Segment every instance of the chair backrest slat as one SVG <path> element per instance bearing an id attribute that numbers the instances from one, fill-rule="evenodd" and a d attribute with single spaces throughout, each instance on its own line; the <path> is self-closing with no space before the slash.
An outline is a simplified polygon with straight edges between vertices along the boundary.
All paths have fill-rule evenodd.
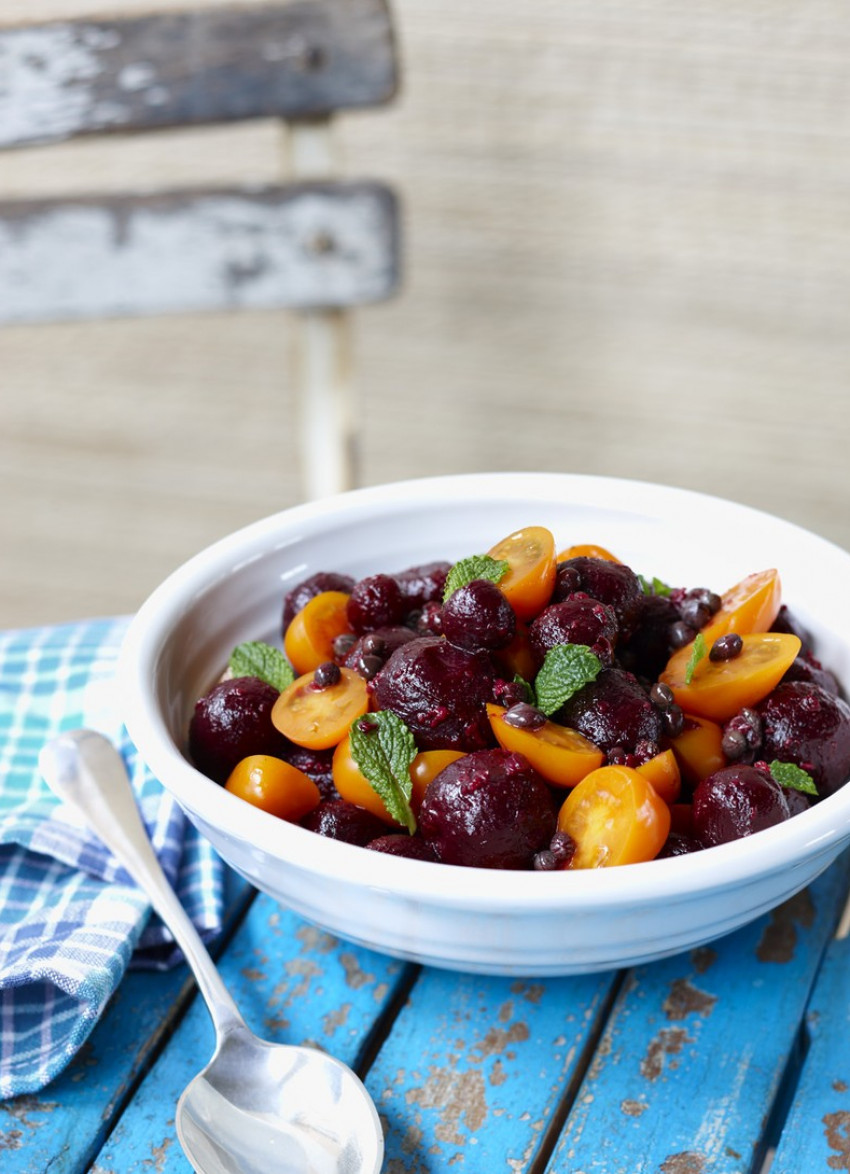
<path id="1" fill-rule="evenodd" d="M 395 197 L 382 184 L 353 183 L 301 184 L 248 191 L 240 189 L 0 203 L 0 321 L 7 323 L 243 308 L 350 306 L 387 298 L 398 283 L 398 218 Z"/>
<path id="2" fill-rule="evenodd" d="M 108 131 L 129 131 L 180 125 L 194 125 L 261 117 L 306 118 L 345 108 L 377 105 L 392 99 L 397 87 L 397 66 L 392 24 L 385 0 L 300 0 L 283 4 L 181 12 L 131 19 L 66 21 L 0 29 L 0 147 L 13 147 Z"/>

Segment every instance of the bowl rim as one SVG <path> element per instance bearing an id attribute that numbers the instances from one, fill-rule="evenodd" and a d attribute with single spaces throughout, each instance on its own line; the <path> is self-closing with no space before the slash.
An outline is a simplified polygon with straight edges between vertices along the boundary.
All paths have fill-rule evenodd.
<path id="1" fill-rule="evenodd" d="M 710 510 L 718 520 L 726 513 L 755 524 L 777 526 L 786 537 L 794 535 L 850 562 L 850 554 L 828 540 L 774 515 L 706 493 L 647 481 L 572 473 L 501 472 L 456 474 L 373 485 L 290 507 L 251 523 L 214 542 L 184 562 L 156 587 L 131 619 L 119 654 L 118 679 L 126 727 L 144 762 L 190 816 L 213 827 L 225 828 L 260 851 L 307 872 L 415 901 L 437 902 L 444 906 L 532 913 L 655 903 L 661 896 L 676 900 L 759 882 L 769 875 L 807 865 L 812 857 L 833 858 L 850 836 L 850 785 L 789 820 L 752 836 L 702 852 L 595 871 L 590 885 L 584 871 L 533 872 L 468 868 L 394 857 L 331 840 L 275 818 L 230 794 L 193 767 L 172 739 L 151 687 L 172 628 L 206 591 L 244 566 L 294 542 L 312 527 L 333 528 L 346 518 L 365 517 L 377 509 L 391 513 L 418 506 L 491 500 L 496 493 L 548 498 L 555 492 L 571 494 L 564 504 L 615 505 L 618 511 L 669 513 L 672 507 L 689 512 Z"/>

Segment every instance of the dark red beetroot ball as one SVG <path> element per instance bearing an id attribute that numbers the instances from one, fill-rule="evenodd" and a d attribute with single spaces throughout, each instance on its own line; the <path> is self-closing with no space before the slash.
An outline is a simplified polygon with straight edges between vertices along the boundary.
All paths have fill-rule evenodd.
<path id="1" fill-rule="evenodd" d="M 197 701 L 189 727 L 189 754 L 198 769 L 216 782 L 225 783 L 232 770 L 241 759 L 251 754 L 268 754 L 283 758 L 292 745 L 271 723 L 271 711 L 279 695 L 276 689 L 255 677 L 238 677 L 219 683 Z"/>
<path id="2" fill-rule="evenodd" d="M 478 650 L 494 651 L 510 643 L 516 633 L 516 616 L 508 600 L 493 582 L 483 579 L 477 579 L 455 590 L 443 606 L 441 616 L 442 634 L 455 646 L 473 651 Z"/>
<path id="3" fill-rule="evenodd" d="M 595 681 L 582 687 L 559 711 L 558 720 L 577 730 L 606 752 L 620 746 L 628 753 L 634 753 L 639 742 L 658 743 L 662 735 L 662 719 L 643 688 L 633 675 L 616 668 L 602 669 Z"/>
<path id="4" fill-rule="evenodd" d="M 535 854 L 548 846 L 556 827 L 556 812 L 549 788 L 523 756 L 500 749 L 492 749 L 469 754 L 449 764 L 427 787 L 419 815 L 419 831 L 443 863 L 484 868 L 531 869 Z"/>
<path id="5" fill-rule="evenodd" d="M 332 776 L 333 749 L 327 750 L 308 749 L 291 742 L 281 756 L 286 761 L 309 776 L 317 786 L 323 799 L 335 799 L 339 798 Z"/>
<path id="6" fill-rule="evenodd" d="M 380 573 L 362 579 L 353 586 L 347 605 L 347 617 L 353 631 L 360 634 L 388 626 L 400 625 L 409 608 L 396 579 L 389 575 Z"/>
<path id="7" fill-rule="evenodd" d="M 284 634 L 294 617 L 315 595 L 330 590 L 350 593 L 354 586 L 355 581 L 351 576 L 328 572 L 317 572 L 291 589 L 284 597 L 282 620 L 282 626 Z"/>
<path id="8" fill-rule="evenodd" d="M 581 556 L 558 563 L 556 583 L 551 602 L 561 602 L 576 592 L 583 592 L 597 600 L 612 607 L 617 617 L 621 638 L 628 639 L 638 620 L 643 598 L 643 592 L 639 579 L 629 567 L 606 560 Z"/>
<path id="9" fill-rule="evenodd" d="M 844 784 L 850 774 L 850 707 L 841 699 L 815 684 L 799 681 L 792 681 L 778 685 L 756 708 L 762 720 L 762 757 L 768 762 L 775 760 L 794 763 L 811 774 L 821 798 L 831 794 Z"/>
<path id="10" fill-rule="evenodd" d="M 656 680 L 666 665 L 674 649 L 671 639 L 671 628 L 679 619 L 679 612 L 668 596 L 652 594 L 644 596 L 638 612 L 638 619 L 628 642 L 619 641 L 617 648 L 617 657 L 623 667 L 651 681 Z"/>
<path id="11" fill-rule="evenodd" d="M 529 627 L 529 639 L 532 651 L 538 664 L 542 664 L 546 651 L 559 644 L 579 644 L 589 646 L 603 664 L 610 665 L 613 659 L 613 647 L 618 637 L 618 625 L 616 616 L 612 608 L 582 593 L 576 593 L 566 600 L 546 607 Z"/>
<path id="12" fill-rule="evenodd" d="M 671 831 L 664 845 L 656 857 L 658 859 L 690 854 L 703 849 L 703 845 L 693 837 L 680 832 Z"/>
<path id="13" fill-rule="evenodd" d="M 707 847 L 736 840 L 782 822 L 790 817 L 790 810 L 783 789 L 766 771 L 745 765 L 736 765 L 722 768 L 701 781 L 694 792 L 693 801 L 694 832 L 698 840 Z"/>
<path id="14" fill-rule="evenodd" d="M 409 568 L 393 575 L 404 598 L 407 611 L 417 610 L 432 602 L 441 602 L 447 576 L 452 564 L 443 561 L 439 561 Z"/>
<path id="15" fill-rule="evenodd" d="M 407 724 L 421 750 L 442 748 L 470 751 L 492 745 L 494 740 L 485 709 L 486 702 L 491 699 L 494 673 L 489 657 L 485 653 L 462 650 L 439 637 L 418 637 L 395 651 L 373 681 L 374 698 L 377 709 L 392 709 Z"/>
<path id="16" fill-rule="evenodd" d="M 413 836 L 406 834 L 391 833 L 382 835 L 365 845 L 370 850 L 394 856 L 433 862 L 440 862 L 432 846 L 419 836 Z"/>
<path id="17" fill-rule="evenodd" d="M 840 687 L 837 679 L 830 670 L 824 668 L 818 660 L 810 654 L 801 653 L 793 662 L 782 678 L 782 682 L 795 681 L 803 681 L 818 685 L 826 691 L 836 696 L 840 695 Z"/>
<path id="18" fill-rule="evenodd" d="M 386 833 L 386 824 L 376 816 L 362 808 L 348 801 L 337 798 L 323 801 L 301 821 L 301 825 L 309 830 L 326 837 L 363 847 Z"/>

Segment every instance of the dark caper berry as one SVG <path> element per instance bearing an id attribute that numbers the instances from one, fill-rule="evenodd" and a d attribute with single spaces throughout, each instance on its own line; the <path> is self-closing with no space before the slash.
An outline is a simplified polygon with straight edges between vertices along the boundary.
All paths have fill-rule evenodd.
<path id="1" fill-rule="evenodd" d="M 383 666 L 385 662 L 381 656 L 370 654 L 366 654 L 359 658 L 355 671 L 368 681 L 373 679 Z"/>
<path id="2" fill-rule="evenodd" d="M 686 597 L 689 600 L 693 600 L 705 606 L 712 616 L 719 610 L 722 605 L 722 601 L 719 595 L 712 591 L 706 588 L 696 588 L 688 591 Z"/>
<path id="3" fill-rule="evenodd" d="M 699 629 L 707 623 L 712 614 L 708 606 L 700 599 L 692 598 L 684 600 L 679 609 L 682 620 L 692 628 Z"/>
<path id="4" fill-rule="evenodd" d="M 333 650 L 334 654 L 339 660 L 343 660 L 356 642 L 357 638 L 353 633 L 343 633 L 335 638 L 333 642 Z"/>
<path id="5" fill-rule="evenodd" d="M 372 632 L 364 636 L 362 640 L 361 647 L 364 654 L 372 655 L 384 658 L 387 652 L 387 647 L 385 639 L 376 633 Z"/>
<path id="6" fill-rule="evenodd" d="M 319 665 L 315 670 L 313 678 L 313 684 L 316 688 L 321 689 L 330 687 L 338 683 L 341 677 L 341 671 L 338 665 L 330 660 Z"/>
<path id="7" fill-rule="evenodd" d="M 674 702 L 674 695 L 669 686 L 661 682 L 657 682 L 652 685 L 649 693 L 650 699 L 656 707 L 662 710 L 668 709 Z"/>
<path id="8" fill-rule="evenodd" d="M 681 707 L 674 703 L 665 711 L 663 711 L 662 716 L 664 730 L 668 737 L 674 738 L 681 734 L 684 727 L 684 715 Z"/>
<path id="9" fill-rule="evenodd" d="M 510 707 L 506 712 L 503 719 L 505 723 L 515 728 L 531 730 L 537 729 L 545 725 L 547 719 L 541 711 L 526 702 L 518 702 Z"/>
<path id="10" fill-rule="evenodd" d="M 724 754 L 727 759 L 734 762 L 738 760 L 746 754 L 749 748 L 746 737 L 743 733 L 735 729 L 728 729 L 724 733 L 722 738 L 721 747 Z"/>
<path id="11" fill-rule="evenodd" d="M 552 871 L 556 869 L 558 863 L 553 853 L 549 849 L 544 849 L 535 854 L 533 861 L 533 869 L 536 871 Z"/>
<path id="12" fill-rule="evenodd" d="M 736 633 L 728 633 L 715 640 L 709 652 L 709 659 L 714 662 L 722 662 L 737 658 L 743 650 L 743 642 L 741 636 Z"/>
<path id="13" fill-rule="evenodd" d="M 682 620 L 673 623 L 670 628 L 669 635 L 671 645 L 674 649 L 678 649 L 690 643 L 694 638 L 695 632 L 693 628 Z"/>
<path id="14" fill-rule="evenodd" d="M 550 841 L 549 848 L 550 853 L 554 856 L 558 864 L 562 865 L 571 860 L 576 850 L 576 842 L 567 832 L 557 831 L 553 835 Z"/>

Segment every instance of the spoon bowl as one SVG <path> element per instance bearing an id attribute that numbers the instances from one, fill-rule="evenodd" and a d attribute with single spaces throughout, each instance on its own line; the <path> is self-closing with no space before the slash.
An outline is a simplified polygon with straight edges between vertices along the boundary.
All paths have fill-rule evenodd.
<path id="1" fill-rule="evenodd" d="M 255 1036 L 245 1024 L 200 938 L 162 872 L 141 819 L 122 758 L 111 742 L 93 730 L 79 730 L 61 734 L 43 747 L 38 761 L 43 776 L 56 795 L 76 809 L 141 887 L 183 951 L 209 1009 L 216 1033 L 216 1048 L 210 1063 L 192 1080 L 178 1101 L 175 1131 L 196 1174 L 311 1174 L 378 1174 L 384 1153 L 383 1133 L 374 1103 L 358 1076 L 342 1062 L 312 1047 L 270 1043 Z"/>

